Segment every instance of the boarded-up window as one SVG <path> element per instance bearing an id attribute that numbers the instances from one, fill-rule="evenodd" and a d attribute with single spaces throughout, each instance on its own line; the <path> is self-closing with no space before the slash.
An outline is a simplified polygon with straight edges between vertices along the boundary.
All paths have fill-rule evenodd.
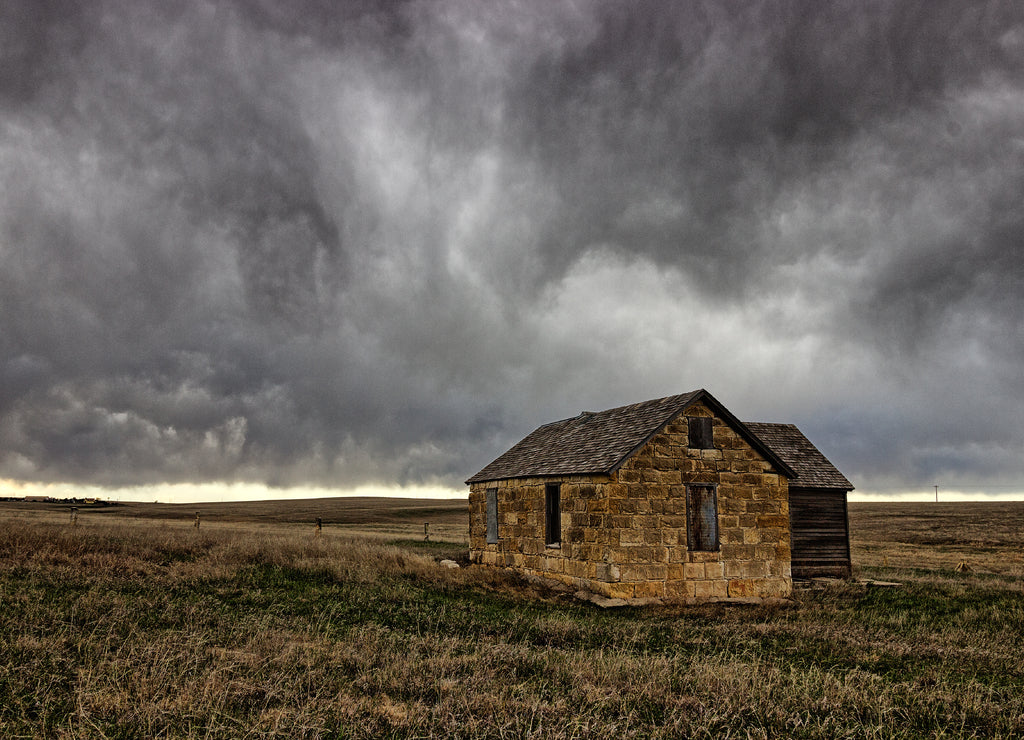
<path id="1" fill-rule="evenodd" d="M 714 485 L 708 484 L 689 484 L 687 488 L 687 512 L 688 546 L 691 551 L 718 551 L 718 527 L 716 497 L 716 489 Z"/>
<path id="2" fill-rule="evenodd" d="M 492 544 L 498 542 L 499 538 L 498 533 L 497 488 L 488 488 L 486 494 L 486 542 Z"/>
<path id="3" fill-rule="evenodd" d="M 546 544 L 551 545 L 558 545 L 560 541 L 560 485 L 557 483 L 548 483 L 545 487 L 545 530 Z"/>
<path id="4" fill-rule="evenodd" d="M 688 417 L 688 431 L 689 447 L 692 449 L 710 449 L 714 447 L 713 438 L 713 419 L 709 417 Z"/>

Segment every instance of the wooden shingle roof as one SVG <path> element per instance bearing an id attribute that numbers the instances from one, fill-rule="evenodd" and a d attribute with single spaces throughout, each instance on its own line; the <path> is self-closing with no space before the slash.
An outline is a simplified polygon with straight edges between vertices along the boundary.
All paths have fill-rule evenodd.
<path id="1" fill-rule="evenodd" d="M 705 403 L 744 437 L 782 472 L 790 476 L 793 472 L 787 464 L 705 390 L 701 389 L 687 393 L 619 407 L 599 412 L 585 412 L 577 416 L 541 426 L 465 482 L 472 483 L 512 478 L 611 473 L 679 413 L 698 401 Z"/>
<path id="2" fill-rule="evenodd" d="M 745 422 L 746 426 L 755 434 L 796 472 L 796 478 L 791 482 L 791 486 L 853 490 L 854 486 L 850 482 L 800 431 L 794 424 L 755 422 Z"/>

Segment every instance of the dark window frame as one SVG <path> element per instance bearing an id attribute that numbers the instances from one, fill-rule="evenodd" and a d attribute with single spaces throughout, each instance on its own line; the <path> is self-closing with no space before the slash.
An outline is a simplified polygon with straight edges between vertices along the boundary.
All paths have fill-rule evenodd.
<path id="1" fill-rule="evenodd" d="M 707 483 L 691 483 L 686 485 L 687 541 L 688 550 L 692 552 L 716 552 L 720 550 L 719 528 L 717 498 L 717 484 Z M 705 519 L 708 512 L 714 515 L 709 519 Z M 708 526 L 702 526 L 705 522 Z"/>
<path id="2" fill-rule="evenodd" d="M 692 449 L 714 449 L 713 417 L 686 417 L 688 424 L 688 446 Z"/>
<path id="3" fill-rule="evenodd" d="M 498 543 L 500 539 L 498 521 L 498 502 L 497 500 L 498 490 L 497 486 L 486 489 L 485 500 L 485 513 L 486 541 L 489 545 Z"/>
<path id="4" fill-rule="evenodd" d="M 560 547 L 561 539 L 561 516 L 560 483 L 546 483 L 545 488 L 545 544 L 550 547 Z"/>

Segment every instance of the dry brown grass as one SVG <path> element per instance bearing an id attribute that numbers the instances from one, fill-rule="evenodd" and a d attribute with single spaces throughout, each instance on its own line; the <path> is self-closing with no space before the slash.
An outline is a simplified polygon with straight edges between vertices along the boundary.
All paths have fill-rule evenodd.
<path id="1" fill-rule="evenodd" d="M 852 557 L 855 564 L 867 569 L 914 570 L 931 570 L 940 576 L 954 571 L 958 566 L 970 573 L 998 575 L 1018 580 L 1024 579 L 1024 502 L 972 503 L 853 503 L 849 505 Z"/>
<path id="2" fill-rule="evenodd" d="M 1024 674 L 1018 642 L 1024 627 L 1024 597 L 1020 578 L 881 564 L 862 567 L 905 575 L 905 588 L 879 591 L 850 584 L 802 594 L 794 608 L 708 606 L 604 612 L 487 569 L 439 569 L 435 559 L 460 552 L 461 543 L 425 545 L 411 537 L 401 546 L 328 528 L 318 540 L 306 524 L 204 522 L 198 533 L 188 522 L 88 518 L 75 528 L 53 515 L 22 515 L 3 518 L 0 540 L 0 737 L 249 737 L 552 737 L 1015 737 L 1024 735 Z M 872 537 L 891 526 L 904 540 L 914 536 L 884 511 Z M 855 534 L 871 513 L 852 509 Z M 949 545 L 921 541 L 922 551 Z"/>

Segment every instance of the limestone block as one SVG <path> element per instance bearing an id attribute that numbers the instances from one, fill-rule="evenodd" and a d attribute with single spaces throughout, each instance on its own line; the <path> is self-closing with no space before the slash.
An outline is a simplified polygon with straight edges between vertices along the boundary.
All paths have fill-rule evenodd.
<path id="1" fill-rule="evenodd" d="M 720 529 L 719 534 L 719 540 L 722 545 L 743 544 L 744 542 L 744 534 L 747 530 L 736 527 L 731 527 L 727 529 Z"/>
<path id="2" fill-rule="evenodd" d="M 570 576 L 578 578 L 582 578 L 588 575 L 587 563 L 574 560 L 565 560 L 563 563 L 563 568 L 565 573 Z"/>
<path id="3" fill-rule="evenodd" d="M 655 581 L 664 581 L 667 576 L 667 564 L 658 562 L 654 562 L 639 565 L 644 580 Z"/>
<path id="4" fill-rule="evenodd" d="M 764 561 L 753 560 L 742 563 L 743 575 L 748 578 L 765 578 L 768 574 L 768 563 Z"/>
<path id="5" fill-rule="evenodd" d="M 766 514 L 757 516 L 757 526 L 762 527 L 771 527 L 788 528 L 789 524 L 788 517 L 781 515 L 772 515 Z"/>
<path id="6" fill-rule="evenodd" d="M 619 543 L 624 546 L 635 545 L 642 545 L 644 541 L 643 531 L 638 529 L 624 529 L 619 532 Z"/>
<path id="7" fill-rule="evenodd" d="M 710 552 L 700 551 L 687 552 L 688 560 L 690 562 L 717 562 L 724 558 L 724 553 L 709 551 Z"/>
<path id="8" fill-rule="evenodd" d="M 661 516 L 659 522 L 659 526 L 664 529 L 684 530 L 686 526 L 686 518 L 684 513 L 682 514 L 673 513 Z M 720 527 L 722 526 L 720 518 Z"/>
<path id="9" fill-rule="evenodd" d="M 694 597 L 700 599 L 706 599 L 716 596 L 714 586 L 720 582 L 703 580 L 699 580 L 691 582 L 694 587 Z"/>
<path id="10" fill-rule="evenodd" d="M 664 499 L 668 497 L 669 491 L 669 486 L 661 482 L 661 475 L 654 476 L 659 480 L 652 481 L 644 487 L 641 493 L 643 498 L 650 499 Z"/>
<path id="11" fill-rule="evenodd" d="M 733 598 L 744 598 L 761 596 L 755 583 L 752 579 L 734 579 L 728 581 L 728 597 Z"/>
<path id="12" fill-rule="evenodd" d="M 620 502 L 620 510 L 624 513 L 629 513 L 644 514 L 651 513 L 652 509 L 651 502 L 645 498 L 630 498 Z"/>
<path id="13" fill-rule="evenodd" d="M 743 537 L 742 540 L 743 544 L 757 544 L 761 542 L 761 531 L 755 528 L 747 528 L 742 530 Z"/>
<path id="14" fill-rule="evenodd" d="M 782 531 L 776 528 L 769 528 L 767 529 L 759 530 L 760 534 L 760 542 L 767 544 L 775 544 L 779 543 L 783 535 Z"/>
<path id="15" fill-rule="evenodd" d="M 663 597 L 665 594 L 665 583 L 662 581 L 650 581 L 635 584 L 634 591 L 634 596 L 638 598 Z"/>
<path id="16" fill-rule="evenodd" d="M 683 578 L 690 580 L 701 580 L 705 579 L 705 563 L 701 562 L 697 563 L 683 563 Z"/>
<path id="17" fill-rule="evenodd" d="M 723 544 L 721 550 L 721 559 L 727 562 L 730 560 L 751 560 L 754 556 L 754 545 Z"/>
<path id="18" fill-rule="evenodd" d="M 643 529 L 643 540 L 645 545 L 652 546 L 661 545 L 663 542 L 661 529 L 655 524 L 653 527 Z"/>
<path id="19" fill-rule="evenodd" d="M 724 568 L 722 562 L 709 562 L 705 564 L 705 577 L 708 579 L 724 579 Z"/>
<path id="20" fill-rule="evenodd" d="M 691 581 L 668 581 L 665 585 L 665 594 L 667 598 L 682 599 L 691 599 L 695 597 L 695 582 Z"/>
<path id="21" fill-rule="evenodd" d="M 718 499 L 718 510 L 720 515 L 731 516 L 736 516 L 740 526 L 752 526 L 754 522 L 753 515 L 748 515 L 751 520 L 750 524 L 744 524 L 745 502 L 730 495 L 724 495 L 731 492 L 731 488 L 729 492 L 723 492 L 720 487 Z"/>
<path id="22" fill-rule="evenodd" d="M 636 483 L 640 481 L 640 475 L 639 471 L 625 467 L 618 472 L 618 480 L 621 484 Z"/>
<path id="23" fill-rule="evenodd" d="M 633 524 L 635 527 L 647 530 L 656 530 L 660 527 L 661 519 L 658 515 L 652 514 L 644 514 L 633 517 Z"/>
<path id="24" fill-rule="evenodd" d="M 729 488 L 729 495 L 744 502 L 745 511 L 751 514 L 757 513 L 751 511 L 751 506 L 757 506 L 753 501 L 757 496 L 757 490 L 754 486 L 746 485 L 739 485 Z"/>
<path id="25" fill-rule="evenodd" d="M 741 578 L 745 576 L 744 563 L 732 560 L 727 560 L 722 563 L 723 567 L 723 576 L 727 579 Z"/>
<path id="26" fill-rule="evenodd" d="M 606 585 L 607 594 L 604 594 L 610 598 L 633 598 L 634 594 L 634 583 L 619 582 L 607 584 Z"/>

